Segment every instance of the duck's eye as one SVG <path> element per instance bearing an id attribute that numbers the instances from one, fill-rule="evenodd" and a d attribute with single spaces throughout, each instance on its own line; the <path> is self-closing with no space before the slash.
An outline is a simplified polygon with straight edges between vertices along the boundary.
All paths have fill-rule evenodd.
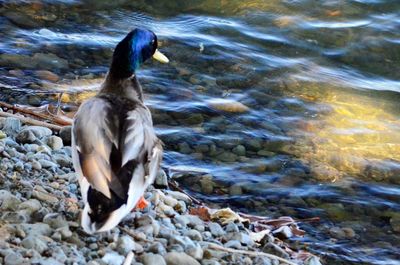
<path id="1" fill-rule="evenodd" d="M 154 38 L 151 42 L 151 44 L 152 46 L 155 42 Z"/>

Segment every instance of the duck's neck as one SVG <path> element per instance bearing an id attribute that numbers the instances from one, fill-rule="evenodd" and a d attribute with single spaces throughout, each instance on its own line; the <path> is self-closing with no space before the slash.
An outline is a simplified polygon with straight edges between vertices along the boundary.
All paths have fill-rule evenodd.
<path id="1" fill-rule="evenodd" d="M 127 78 L 118 78 L 114 76 L 109 73 L 106 78 L 101 88 L 100 93 L 114 94 L 118 96 L 127 98 L 132 100 L 137 101 L 143 102 L 143 95 L 142 88 L 140 84 L 137 79 L 135 74 Z"/>

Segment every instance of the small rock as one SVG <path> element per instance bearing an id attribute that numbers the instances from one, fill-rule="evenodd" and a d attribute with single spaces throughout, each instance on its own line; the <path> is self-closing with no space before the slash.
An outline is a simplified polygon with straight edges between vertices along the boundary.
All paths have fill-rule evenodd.
<path id="1" fill-rule="evenodd" d="M 30 214 L 35 213 L 33 212 L 39 211 L 42 206 L 39 201 L 34 199 L 30 199 L 30 200 L 25 201 L 19 205 L 18 206 L 18 210 L 24 210 L 28 212 Z"/>
<path id="2" fill-rule="evenodd" d="M 52 232 L 52 230 L 48 224 L 40 223 L 36 223 L 32 224 L 22 224 L 20 225 L 23 231 L 29 236 L 34 236 L 34 237 L 43 235 L 44 236 L 50 236 Z"/>
<path id="3" fill-rule="evenodd" d="M 20 120 L 16 118 L 9 117 L 5 119 L 2 131 L 8 135 L 14 136 L 16 134 L 21 130 L 21 124 Z"/>
<path id="4" fill-rule="evenodd" d="M 249 108 L 243 104 L 237 101 L 232 100 L 228 99 L 213 99 L 208 102 L 208 104 L 211 108 L 222 111 L 226 112 L 237 113 L 241 113 L 248 112 L 249 110 Z"/>
<path id="5" fill-rule="evenodd" d="M 197 260 L 201 260 L 203 257 L 203 250 L 200 246 L 199 244 L 195 244 L 197 245 L 193 247 L 189 247 L 189 248 L 185 250 L 186 253 Z"/>
<path id="6" fill-rule="evenodd" d="M 338 239 L 342 239 L 346 238 L 346 235 L 344 231 L 339 227 L 333 227 L 329 229 L 329 232 L 331 236 Z"/>
<path id="7" fill-rule="evenodd" d="M 225 233 L 221 226 L 217 223 L 212 222 L 208 224 L 208 227 L 211 233 L 214 237 L 218 237 L 224 235 Z"/>
<path id="8" fill-rule="evenodd" d="M 241 249 L 242 247 L 241 243 L 239 242 L 241 241 L 235 240 L 230 240 L 223 245 L 228 248 Z"/>
<path id="9" fill-rule="evenodd" d="M 32 194 L 33 197 L 41 201 L 53 204 L 57 203 L 59 201 L 58 198 L 55 197 L 51 195 L 45 191 L 40 187 L 39 189 L 39 186 L 35 186 L 33 191 Z"/>
<path id="10" fill-rule="evenodd" d="M 230 222 L 226 225 L 225 230 L 227 232 L 239 232 L 239 229 L 237 225 L 233 222 Z"/>
<path id="11" fill-rule="evenodd" d="M 286 259 L 290 257 L 288 253 L 284 251 L 281 247 L 273 243 L 268 243 L 263 247 L 262 251 L 266 253 L 270 253 Z"/>
<path id="12" fill-rule="evenodd" d="M 346 228 L 342 228 L 342 230 L 345 234 L 345 237 L 349 239 L 354 238 L 356 236 L 355 232 L 352 228 L 348 227 L 344 227 Z"/>
<path id="13" fill-rule="evenodd" d="M 28 235 L 21 243 L 23 247 L 29 249 L 33 249 L 37 251 L 37 252 L 41 254 L 48 249 L 48 247 L 46 243 L 38 236 Z"/>
<path id="14" fill-rule="evenodd" d="M 190 238 L 195 241 L 202 241 L 202 236 L 200 232 L 194 229 L 189 229 L 191 230 L 187 230 L 184 235 L 189 237 Z"/>
<path id="15" fill-rule="evenodd" d="M 70 146 L 71 144 L 71 138 L 72 126 L 64 126 L 60 131 L 59 135 L 61 138 L 64 144 Z"/>
<path id="16" fill-rule="evenodd" d="M 52 131 L 48 128 L 39 126 L 24 126 L 24 127 L 21 131 L 21 132 L 27 130 L 32 132 L 36 137 L 40 139 L 46 136 L 48 136 L 52 135 Z"/>
<path id="17" fill-rule="evenodd" d="M 53 82 L 57 82 L 59 80 L 59 76 L 56 74 L 50 71 L 46 70 L 37 70 L 39 71 L 35 71 L 35 75 L 41 79 Z"/>
<path id="18" fill-rule="evenodd" d="M 291 228 L 290 228 L 287 226 L 282 226 L 277 229 L 273 231 L 273 235 L 279 238 L 280 239 L 288 239 L 292 237 L 293 235 Z"/>
<path id="19" fill-rule="evenodd" d="M 142 259 L 142 263 L 145 265 L 166 265 L 166 263 L 164 259 L 161 255 L 157 254 L 149 253 L 147 253 L 143 255 Z"/>
<path id="20" fill-rule="evenodd" d="M 168 265 L 200 265 L 200 264 L 197 260 L 190 256 L 185 253 L 181 252 L 170 252 L 165 255 L 165 260 L 167 264 Z"/>
<path id="21" fill-rule="evenodd" d="M 9 191 L 5 190 L 0 190 L 0 210 L 10 210 L 15 211 L 18 207 L 21 202 L 16 196 L 12 195 Z"/>
<path id="22" fill-rule="evenodd" d="M 4 264 L 7 265 L 19 265 L 24 263 L 24 259 L 22 255 L 20 253 L 16 252 L 12 252 L 8 254 L 7 254 L 4 259 Z"/>
<path id="23" fill-rule="evenodd" d="M 25 130 L 21 131 L 17 134 L 16 139 L 17 142 L 23 144 L 30 144 L 35 142 L 37 138 L 36 137 L 32 131 L 28 130 Z"/>
<path id="24" fill-rule="evenodd" d="M 62 148 L 64 146 L 63 143 L 62 139 L 60 137 L 56 136 L 52 135 L 54 136 L 50 136 L 47 140 L 47 145 L 53 150 L 58 150 Z"/>
<path id="25" fill-rule="evenodd" d="M 160 169 L 157 175 L 155 180 L 155 184 L 160 188 L 167 188 L 168 186 L 168 179 L 166 174 L 164 170 Z"/>
<path id="26" fill-rule="evenodd" d="M 102 261 L 108 265 L 119 265 L 123 264 L 125 257 L 120 255 L 116 252 L 112 251 L 107 253 L 102 257 Z"/>
<path id="27" fill-rule="evenodd" d="M 149 252 L 150 251 L 156 254 L 160 254 L 160 255 L 164 256 L 167 252 L 165 248 L 162 243 L 158 242 L 154 242 L 149 248 Z"/>
<path id="28" fill-rule="evenodd" d="M 129 236 L 125 235 L 123 236 L 121 236 L 118 240 L 118 250 L 120 254 L 125 255 L 134 250 L 135 250 L 135 243 L 133 239 Z"/>
<path id="29" fill-rule="evenodd" d="M 232 149 L 232 152 L 237 155 L 240 156 L 245 156 L 246 154 L 246 148 L 242 145 L 238 145 Z"/>

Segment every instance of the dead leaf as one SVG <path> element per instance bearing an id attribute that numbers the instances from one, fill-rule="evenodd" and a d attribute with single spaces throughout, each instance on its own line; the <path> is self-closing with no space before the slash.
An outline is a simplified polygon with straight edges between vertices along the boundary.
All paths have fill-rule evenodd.
<path id="1" fill-rule="evenodd" d="M 210 221 L 211 219 L 209 211 L 207 207 L 199 207 L 197 208 L 191 208 L 189 212 L 191 215 L 195 215 L 200 216 L 198 217 L 204 221 Z"/>
<path id="2" fill-rule="evenodd" d="M 245 219 L 240 216 L 229 208 L 225 208 L 223 209 L 222 209 L 214 211 L 215 212 L 211 214 L 211 219 L 219 222 L 223 224 L 226 224 L 230 222 L 236 222 L 249 223 L 250 221 L 249 219 Z"/>

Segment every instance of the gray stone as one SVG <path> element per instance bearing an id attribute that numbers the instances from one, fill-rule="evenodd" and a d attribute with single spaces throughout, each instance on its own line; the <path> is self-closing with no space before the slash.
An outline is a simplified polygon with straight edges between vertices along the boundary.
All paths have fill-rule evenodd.
<path id="1" fill-rule="evenodd" d="M 254 259 L 254 264 L 257 265 L 272 265 L 271 260 L 267 257 L 265 257 L 259 256 Z"/>
<path id="2" fill-rule="evenodd" d="M 135 250 L 135 243 L 133 239 L 129 236 L 126 235 L 122 236 L 118 239 L 118 250 L 120 254 L 125 255 L 126 255 L 131 251 Z"/>
<path id="3" fill-rule="evenodd" d="M 254 242 L 251 238 L 247 233 L 237 232 L 232 232 L 234 233 L 230 233 L 226 236 L 228 240 L 236 240 L 240 241 L 242 245 L 251 246 L 255 245 L 254 244 Z"/>
<path id="4" fill-rule="evenodd" d="M 68 61 L 64 59 L 60 58 L 54 54 L 48 53 L 47 54 L 43 53 L 35 53 L 32 58 L 32 60 L 36 63 L 38 68 L 41 68 L 49 70 L 60 69 L 67 69 L 68 67 Z"/>
<path id="5" fill-rule="evenodd" d="M 40 223 L 35 223 L 33 224 L 22 224 L 20 225 L 22 229 L 27 235 L 38 236 L 42 235 L 46 236 L 50 236 L 52 232 L 52 230 L 48 224 Z"/>
<path id="6" fill-rule="evenodd" d="M 64 263 L 59 261 L 54 258 L 42 258 L 40 261 L 40 265 L 63 265 Z"/>
<path id="7" fill-rule="evenodd" d="M 168 265 L 200 265 L 200 264 L 197 260 L 190 256 L 185 253 L 181 252 L 169 252 L 164 257 L 167 264 Z"/>
<path id="8" fill-rule="evenodd" d="M 24 127 L 21 131 L 21 132 L 27 130 L 32 132 L 36 137 L 40 139 L 46 136 L 48 136 L 52 135 L 52 131 L 48 128 L 39 126 L 24 126 Z"/>
<path id="9" fill-rule="evenodd" d="M 147 253 L 143 255 L 142 259 L 142 263 L 145 265 L 166 265 L 166 263 L 164 259 L 161 255 L 157 254 L 149 253 Z"/>
<path id="10" fill-rule="evenodd" d="M 190 229 L 190 230 L 185 231 L 184 235 L 189 237 L 190 238 L 195 241 L 202 241 L 202 236 L 200 232 L 194 229 Z"/>
<path id="11" fill-rule="evenodd" d="M 28 222 L 30 218 L 28 213 L 24 211 L 21 211 L 17 212 L 4 212 L 2 216 L 1 217 L 2 220 L 7 222 L 10 223 L 26 223 Z"/>
<path id="12" fill-rule="evenodd" d="M 102 260 L 105 264 L 110 265 L 121 265 L 124 261 L 125 257 L 123 256 L 118 254 L 117 252 L 112 251 L 107 253 L 102 257 Z"/>
<path id="13" fill-rule="evenodd" d="M 214 237 L 218 237 L 224 235 L 225 233 L 221 226 L 217 223 L 211 222 L 208 225 L 208 227 L 211 233 Z"/>
<path id="14" fill-rule="evenodd" d="M 63 143 L 62 139 L 60 137 L 52 135 L 47 140 L 47 145 L 53 150 L 58 150 L 62 148 L 64 146 Z"/>
<path id="15" fill-rule="evenodd" d="M 72 167 L 72 161 L 71 157 L 67 156 L 68 155 L 58 154 L 54 154 L 53 156 L 53 160 L 61 167 Z"/>
<path id="16" fill-rule="evenodd" d="M 197 260 L 201 260 L 203 257 L 203 250 L 198 243 L 194 247 L 190 247 L 185 250 L 186 253 Z"/>
<path id="17" fill-rule="evenodd" d="M 286 259 L 290 257 L 288 253 L 285 251 L 279 246 L 273 243 L 267 243 L 263 248 L 262 250 L 263 252 L 273 254 Z"/>
<path id="18" fill-rule="evenodd" d="M 292 237 L 293 235 L 291 228 L 290 228 L 287 226 L 282 226 L 277 229 L 273 231 L 273 235 L 281 239 L 288 239 Z"/>
<path id="19" fill-rule="evenodd" d="M 181 192 L 176 191 L 172 191 L 169 190 L 165 191 L 168 195 L 178 200 L 179 202 L 179 200 L 183 201 L 187 204 L 191 204 L 192 200 L 185 194 Z"/>
<path id="20" fill-rule="evenodd" d="M 9 117 L 5 119 L 2 131 L 8 135 L 13 136 L 21 130 L 21 124 L 20 120 L 16 118 Z"/>
<path id="21" fill-rule="evenodd" d="M 223 245 L 228 248 L 241 249 L 242 247 L 241 243 L 239 242 L 241 241 L 235 240 L 230 240 Z"/>
<path id="22" fill-rule="evenodd" d="M 239 232 L 239 229 L 237 225 L 233 222 L 230 222 L 226 225 L 225 230 L 227 232 Z"/>
<path id="23" fill-rule="evenodd" d="M 33 249 L 37 251 L 37 252 L 41 254 L 48 249 L 48 247 L 45 241 L 40 238 L 42 237 L 38 236 L 29 235 L 21 243 L 23 247 L 29 249 Z"/>
<path id="24" fill-rule="evenodd" d="M 23 144 L 30 144 L 34 143 L 37 139 L 35 135 L 32 131 L 28 130 L 22 130 L 17 134 L 16 139 L 17 142 Z"/>
<path id="25" fill-rule="evenodd" d="M 66 145 L 71 145 L 71 140 L 72 126 L 64 126 L 60 131 L 59 135 L 61 138 L 65 146 Z"/>
<path id="26" fill-rule="evenodd" d="M 44 169 L 45 168 L 49 169 L 53 168 L 57 168 L 59 166 L 55 163 L 44 159 L 39 159 L 39 161 L 38 161 Z"/>
<path id="27" fill-rule="evenodd" d="M 238 145 L 232 149 L 232 152 L 237 155 L 240 156 L 245 156 L 246 154 L 246 150 L 244 146 L 242 145 Z"/>
<path id="28" fill-rule="evenodd" d="M 156 175 L 155 183 L 158 187 L 163 188 L 167 188 L 168 186 L 168 179 L 166 174 L 164 170 L 160 169 L 158 172 L 157 177 Z"/>
<path id="29" fill-rule="evenodd" d="M 229 152 L 225 151 L 227 152 L 224 152 L 218 155 L 217 156 L 216 158 L 221 161 L 224 162 L 235 162 L 237 159 L 237 155 L 233 153 Z"/>
<path id="30" fill-rule="evenodd" d="M 242 187 L 239 185 L 235 185 L 237 184 L 230 186 L 229 189 L 229 194 L 232 196 L 238 196 L 243 194 Z"/>
<path id="31" fill-rule="evenodd" d="M 56 229 L 63 227 L 67 227 L 69 226 L 68 223 L 63 215 L 59 213 L 49 213 L 43 218 L 43 222 L 49 225 L 51 228 Z"/>
<path id="32" fill-rule="evenodd" d="M 149 247 L 149 251 L 155 253 L 155 254 L 159 254 L 163 256 L 164 256 L 167 252 L 163 244 L 159 242 L 155 242 Z"/>
<path id="33" fill-rule="evenodd" d="M 202 192 L 206 194 L 211 194 L 213 192 L 214 186 L 215 185 L 213 181 L 212 180 L 212 176 L 210 175 L 205 175 L 201 177 L 200 183 Z"/>
<path id="34" fill-rule="evenodd" d="M 21 202 L 16 196 L 12 195 L 9 191 L 5 190 L 0 190 L 0 210 L 10 210 L 15 211 L 18 207 Z"/>
<path id="35" fill-rule="evenodd" d="M 19 265 L 24 263 L 24 259 L 22 255 L 20 253 L 16 252 L 12 252 L 8 254 L 7 254 L 4 259 L 4 264 L 7 265 Z"/>

